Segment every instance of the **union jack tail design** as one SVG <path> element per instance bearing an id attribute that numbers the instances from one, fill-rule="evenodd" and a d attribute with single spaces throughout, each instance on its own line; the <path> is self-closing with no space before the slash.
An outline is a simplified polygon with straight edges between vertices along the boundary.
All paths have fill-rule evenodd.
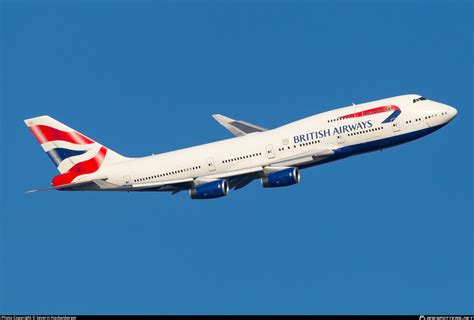
<path id="1" fill-rule="evenodd" d="M 126 158 L 58 121 L 48 116 L 41 116 L 39 117 L 24 120 L 30 130 L 41 145 L 43 149 L 51 159 L 61 174 L 53 177 L 53 186 L 63 185 L 67 184 L 74 183 L 74 179 L 80 176 L 97 172 L 101 167 L 116 163 L 127 159 Z"/>

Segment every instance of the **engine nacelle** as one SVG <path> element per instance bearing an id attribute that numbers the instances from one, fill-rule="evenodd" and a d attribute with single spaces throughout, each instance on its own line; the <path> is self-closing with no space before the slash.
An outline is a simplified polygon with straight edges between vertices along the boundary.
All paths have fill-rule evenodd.
<path id="1" fill-rule="evenodd" d="M 218 198 L 227 195 L 229 191 L 229 185 L 227 180 L 218 180 L 202 184 L 199 185 L 190 189 L 189 192 L 191 199 L 207 199 Z"/>
<path id="2" fill-rule="evenodd" d="M 268 174 L 261 179 L 262 185 L 265 189 L 266 188 L 280 187 L 289 186 L 300 182 L 300 174 L 298 168 L 289 168 L 278 171 L 272 172 Z"/>

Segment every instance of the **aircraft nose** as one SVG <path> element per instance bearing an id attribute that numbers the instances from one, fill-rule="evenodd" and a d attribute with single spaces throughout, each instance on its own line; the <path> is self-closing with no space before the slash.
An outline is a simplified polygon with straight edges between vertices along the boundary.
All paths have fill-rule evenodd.
<path id="1" fill-rule="evenodd" d="M 450 120 L 454 119 L 457 115 L 457 111 L 454 107 L 448 106 L 448 112 L 447 110 L 448 115 L 450 118 Z"/>

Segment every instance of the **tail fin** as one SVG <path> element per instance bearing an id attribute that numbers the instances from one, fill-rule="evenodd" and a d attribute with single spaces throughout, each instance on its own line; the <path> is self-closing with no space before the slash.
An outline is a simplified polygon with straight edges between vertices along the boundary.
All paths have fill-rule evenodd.
<path id="1" fill-rule="evenodd" d="M 78 175 L 89 174 L 98 171 L 101 166 L 105 166 L 126 160 L 127 158 L 124 157 L 82 134 L 54 119 L 48 116 L 42 116 L 24 120 L 26 124 L 53 162 L 61 174 L 53 179 L 53 185 L 58 185 L 71 183 Z"/>

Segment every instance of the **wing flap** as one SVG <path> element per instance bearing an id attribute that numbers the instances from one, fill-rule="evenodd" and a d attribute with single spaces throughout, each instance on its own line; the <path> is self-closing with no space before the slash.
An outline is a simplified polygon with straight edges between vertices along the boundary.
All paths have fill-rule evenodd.
<path id="1" fill-rule="evenodd" d="M 242 188 L 243 188 L 249 184 L 254 180 L 259 178 L 259 174 L 258 176 L 255 172 L 254 174 L 249 174 L 239 177 L 236 178 L 232 180 L 232 183 L 230 183 L 230 187 L 234 190 L 238 190 Z"/>
<path id="2" fill-rule="evenodd" d="M 320 161 L 329 157 L 333 155 L 335 149 L 329 148 L 319 148 L 317 149 L 313 149 L 300 155 L 297 157 L 293 157 L 285 158 L 280 161 L 271 164 L 271 166 L 292 166 L 304 164 L 316 161 Z"/>
<path id="3" fill-rule="evenodd" d="M 192 178 L 188 178 L 184 179 L 180 179 L 167 181 L 158 182 L 154 182 L 141 184 L 134 184 L 132 185 L 133 189 L 137 191 L 144 190 L 157 189 L 157 191 L 172 191 L 176 190 L 176 187 L 186 184 L 192 183 L 195 180 Z"/>
<path id="4" fill-rule="evenodd" d="M 230 171 L 223 173 L 212 175 L 207 175 L 200 178 L 199 179 L 203 178 L 204 179 L 221 179 L 226 178 L 239 176 L 247 174 L 255 173 L 263 171 L 263 167 L 259 166 L 258 167 L 254 167 L 245 169 Z"/>

